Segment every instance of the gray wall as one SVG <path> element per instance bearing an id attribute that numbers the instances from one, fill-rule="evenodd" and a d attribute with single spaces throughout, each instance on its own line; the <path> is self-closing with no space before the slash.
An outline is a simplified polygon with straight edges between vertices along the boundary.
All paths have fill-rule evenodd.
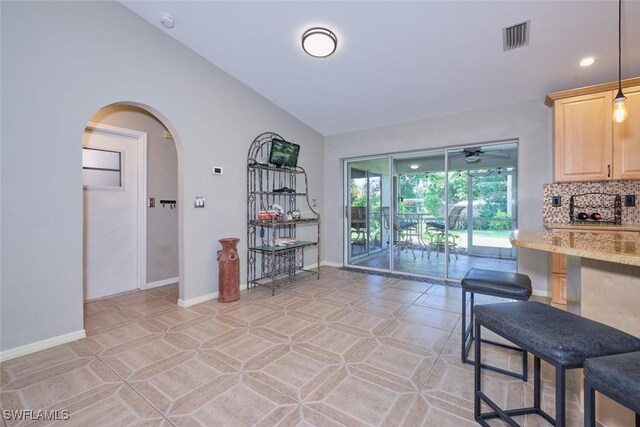
<path id="1" fill-rule="evenodd" d="M 316 198 L 322 210 L 323 159 L 323 137 L 116 2 L 1 2 L 1 166 L 2 220 L 0 351 L 83 330 L 81 139 L 86 122 L 102 107 L 120 102 L 140 103 L 166 124 L 176 141 L 178 165 L 181 300 L 188 300 L 217 291 L 217 238 L 240 236 L 242 281 L 246 267 L 246 152 L 255 135 L 272 130 L 301 145 L 300 163 L 309 173 L 311 198 Z M 193 209 L 193 197 L 206 196 L 207 208 Z M 225 167 L 225 175 L 212 176 L 212 165 Z"/>
<path id="2" fill-rule="evenodd" d="M 179 277 L 178 255 L 178 209 L 172 209 L 168 206 L 162 207 L 159 202 L 163 200 L 178 200 L 178 164 L 176 148 L 173 140 L 164 138 L 165 127 L 156 117 L 142 109 L 133 106 L 115 105 L 101 109 L 89 121 L 141 131 L 147 133 L 147 195 L 156 199 L 156 207 L 147 209 L 147 283 Z"/>
<path id="3" fill-rule="evenodd" d="M 543 230 L 542 213 L 543 198 L 542 193 L 543 184 L 552 181 L 552 130 L 551 109 L 545 107 L 541 99 L 520 103 L 471 111 L 454 115 L 332 136 L 325 138 L 325 223 L 336 224 L 330 229 L 325 228 L 322 259 L 328 262 L 343 263 L 342 229 L 343 207 L 343 159 L 352 157 L 427 149 L 519 138 L 518 179 L 518 227 L 524 230 Z M 531 276 L 534 288 L 539 291 L 547 292 L 547 254 L 521 248 L 518 259 L 518 270 Z"/>

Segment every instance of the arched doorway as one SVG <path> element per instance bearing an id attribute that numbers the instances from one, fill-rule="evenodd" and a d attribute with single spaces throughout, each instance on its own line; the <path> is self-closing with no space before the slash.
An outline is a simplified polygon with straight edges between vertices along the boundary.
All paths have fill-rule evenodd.
<path id="1" fill-rule="evenodd" d="M 182 171 L 182 148 L 176 131 L 168 120 L 151 107 L 137 103 L 124 102 L 109 105 L 97 111 L 89 120 L 83 139 L 83 211 L 84 239 L 83 264 L 84 300 L 89 301 L 125 292 L 156 288 L 170 290 L 177 303 L 181 266 L 181 191 L 179 184 Z M 124 202 L 121 196 L 128 192 L 136 194 L 127 196 Z"/>

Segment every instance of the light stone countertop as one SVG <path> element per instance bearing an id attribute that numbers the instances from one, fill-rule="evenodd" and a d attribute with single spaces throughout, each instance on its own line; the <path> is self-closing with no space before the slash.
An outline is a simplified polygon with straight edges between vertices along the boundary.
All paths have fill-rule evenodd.
<path id="1" fill-rule="evenodd" d="M 551 230 L 574 230 L 579 231 L 583 230 L 604 231 L 627 231 L 640 232 L 640 225 L 624 225 L 602 224 L 596 223 L 580 224 L 562 223 L 564 224 L 556 223 L 545 223 L 544 227 Z"/>
<path id="2" fill-rule="evenodd" d="M 541 232 L 535 231 L 514 231 L 510 237 L 511 244 L 518 247 L 559 253 L 615 263 L 625 264 L 635 266 L 640 266 L 640 232 L 605 231 L 581 230 L 550 230 Z"/>

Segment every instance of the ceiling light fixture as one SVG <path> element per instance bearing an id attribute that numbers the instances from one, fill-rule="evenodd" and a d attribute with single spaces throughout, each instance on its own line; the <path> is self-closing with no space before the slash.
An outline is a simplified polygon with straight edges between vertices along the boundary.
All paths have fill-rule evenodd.
<path id="1" fill-rule="evenodd" d="M 418 164 L 414 164 L 416 163 L 412 164 L 411 163 L 410 168 L 414 170 L 419 169 L 420 165 Z"/>
<path id="2" fill-rule="evenodd" d="M 480 155 L 476 153 L 472 153 L 474 154 L 466 155 L 464 159 L 466 163 L 475 163 L 480 161 Z"/>
<path id="3" fill-rule="evenodd" d="M 311 56 L 319 58 L 326 58 L 335 52 L 337 45 L 337 38 L 333 32 L 327 29 L 319 27 L 314 27 L 305 32 L 302 37 L 302 47 L 305 52 Z"/>
<path id="4" fill-rule="evenodd" d="M 619 68 L 618 91 L 616 96 L 614 99 L 614 112 L 613 117 L 616 122 L 620 123 L 624 121 L 627 115 L 627 112 L 625 107 L 624 102 L 626 98 L 622 92 L 621 79 L 621 10 L 622 0 L 619 0 L 619 8 L 618 37 L 618 52 L 619 56 L 618 67 Z"/>
<path id="5" fill-rule="evenodd" d="M 587 67 L 591 65 L 595 62 L 595 59 L 592 57 L 586 57 L 581 60 L 579 65 L 582 67 Z"/>

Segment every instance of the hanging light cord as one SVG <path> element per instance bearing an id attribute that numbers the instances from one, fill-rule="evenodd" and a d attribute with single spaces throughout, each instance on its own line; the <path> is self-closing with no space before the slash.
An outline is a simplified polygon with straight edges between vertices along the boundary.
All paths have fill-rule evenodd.
<path id="1" fill-rule="evenodd" d="M 619 0 L 619 22 L 618 31 L 619 63 L 619 92 L 620 94 L 622 90 L 621 85 L 621 10 L 622 0 Z"/>

